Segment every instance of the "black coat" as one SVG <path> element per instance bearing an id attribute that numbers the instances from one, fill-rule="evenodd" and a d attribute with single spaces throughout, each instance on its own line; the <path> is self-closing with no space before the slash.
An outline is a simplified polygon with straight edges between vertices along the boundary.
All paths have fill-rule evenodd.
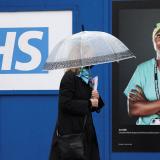
<path id="1" fill-rule="evenodd" d="M 56 132 L 58 127 L 58 130 L 61 135 L 65 134 L 74 133 L 80 133 L 82 130 L 84 122 L 84 118 L 86 114 L 87 116 L 87 121 L 85 127 L 85 134 L 87 146 L 87 160 L 98 160 L 100 159 L 99 154 L 99 152 L 97 140 L 95 129 L 93 123 L 92 116 L 91 112 L 95 111 L 99 112 L 101 108 L 104 104 L 101 98 L 99 98 L 99 107 L 96 109 L 91 109 L 91 104 L 89 100 L 91 97 L 92 88 L 87 84 L 80 78 L 74 73 L 71 71 L 67 71 L 64 75 L 61 81 L 59 95 L 59 106 L 58 119 L 57 126 L 56 126 L 53 138 L 51 149 L 49 160 L 59 160 L 57 151 L 56 142 Z"/>

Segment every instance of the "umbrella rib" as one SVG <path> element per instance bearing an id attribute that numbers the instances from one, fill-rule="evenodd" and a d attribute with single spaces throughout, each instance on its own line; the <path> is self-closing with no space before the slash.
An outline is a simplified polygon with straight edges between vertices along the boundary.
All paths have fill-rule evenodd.
<path id="1" fill-rule="evenodd" d="M 115 56 L 116 56 L 116 53 L 111 44 L 109 40 L 108 41 L 109 45 L 108 45 Z M 105 40 L 103 36 L 104 42 Z"/>
<path id="2" fill-rule="evenodd" d="M 82 59 L 82 36 L 81 34 L 80 39 L 81 43 L 79 44 L 81 45 L 80 48 L 80 54 L 81 58 L 80 56 L 81 62 L 81 64 L 83 68 Z M 82 33 L 84 33 L 83 31 Z"/>

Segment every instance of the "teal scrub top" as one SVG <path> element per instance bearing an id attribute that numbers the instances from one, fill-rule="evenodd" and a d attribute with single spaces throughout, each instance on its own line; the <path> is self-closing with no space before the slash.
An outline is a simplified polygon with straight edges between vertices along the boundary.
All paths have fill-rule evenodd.
<path id="1" fill-rule="evenodd" d="M 136 70 L 135 71 L 124 92 L 124 94 L 128 97 L 129 92 L 133 89 L 136 89 L 136 87 L 134 86 L 138 85 L 142 88 L 146 97 L 149 101 L 157 100 L 155 89 L 154 74 L 154 66 L 156 62 L 155 58 L 153 58 L 137 66 Z M 160 115 L 156 114 L 147 116 L 139 117 L 136 123 L 138 125 L 150 125 L 152 124 L 152 120 L 156 118 L 160 118 Z M 157 71 L 158 77 L 158 86 L 160 89 L 160 72 L 159 70 Z"/>

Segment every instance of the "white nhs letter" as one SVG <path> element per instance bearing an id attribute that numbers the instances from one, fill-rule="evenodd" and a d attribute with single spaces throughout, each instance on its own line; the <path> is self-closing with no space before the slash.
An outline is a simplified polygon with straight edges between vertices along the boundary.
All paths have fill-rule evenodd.
<path id="1" fill-rule="evenodd" d="M 28 31 L 24 33 L 20 36 L 20 37 L 18 41 L 18 44 L 19 48 L 22 52 L 26 53 L 31 56 L 31 60 L 29 62 L 25 63 L 19 62 L 21 61 L 16 61 L 15 68 L 15 69 L 23 71 L 29 71 L 34 69 L 38 67 L 41 61 L 41 52 L 35 47 L 34 47 L 27 42 L 31 39 L 39 39 L 41 40 L 43 36 L 43 32 L 39 31 Z"/>
<path id="2" fill-rule="evenodd" d="M 11 70 L 12 61 L 14 48 L 16 35 L 16 32 L 7 32 L 6 37 L 6 39 L 5 46 L 0 46 L 0 54 L 3 54 L 2 68 L 0 69 L 5 70 Z"/>

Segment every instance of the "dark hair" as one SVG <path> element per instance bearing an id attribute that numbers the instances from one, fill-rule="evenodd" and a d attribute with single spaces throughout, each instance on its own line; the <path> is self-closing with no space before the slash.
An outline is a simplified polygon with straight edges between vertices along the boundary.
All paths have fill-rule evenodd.
<path id="1" fill-rule="evenodd" d="M 89 69 L 93 68 L 95 66 L 93 65 L 89 66 L 85 66 L 84 68 Z"/>

